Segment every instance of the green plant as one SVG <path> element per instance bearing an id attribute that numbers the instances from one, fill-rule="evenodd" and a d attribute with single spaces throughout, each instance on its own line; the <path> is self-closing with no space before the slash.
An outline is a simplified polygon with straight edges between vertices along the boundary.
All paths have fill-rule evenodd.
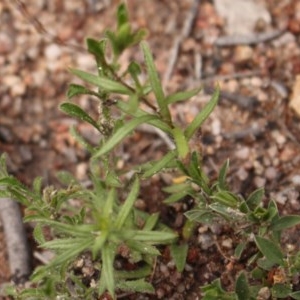
<path id="1" fill-rule="evenodd" d="M 267 286 L 266 279 L 269 272 L 274 268 L 282 275 L 276 277 L 270 288 L 273 297 L 282 298 L 290 297 L 299 300 L 300 292 L 294 292 L 292 288 L 292 278 L 299 273 L 299 258 L 300 252 L 292 254 L 281 246 L 281 232 L 300 223 L 300 216 L 296 215 L 279 216 L 278 208 L 274 200 L 268 201 L 265 207 L 264 202 L 264 189 L 260 188 L 251 193 L 246 199 L 240 195 L 232 192 L 226 183 L 226 176 L 229 166 L 229 159 L 224 163 L 221 169 L 217 181 L 211 183 L 201 169 L 201 161 L 198 153 L 193 153 L 190 163 L 185 165 L 180 164 L 181 170 L 186 177 L 185 182 L 168 187 L 164 190 L 172 195 L 165 199 L 165 203 L 172 203 L 186 196 L 192 197 L 197 204 L 195 208 L 186 212 L 186 217 L 192 222 L 202 223 L 210 225 L 215 222 L 226 224 L 232 229 L 233 235 L 238 236 L 238 243 L 234 251 L 233 262 L 238 261 L 247 248 L 255 246 L 255 253 L 248 260 L 247 265 L 250 271 L 240 273 L 236 280 L 235 293 L 228 293 L 222 289 L 218 280 L 202 288 L 206 300 L 213 299 L 217 296 L 223 299 L 255 299 L 261 287 Z M 260 280 L 260 284 L 249 284 L 248 277 L 252 282 Z"/>
<path id="2" fill-rule="evenodd" d="M 173 243 L 178 239 L 177 234 L 160 222 L 158 214 L 149 215 L 134 208 L 134 204 L 139 195 L 140 180 L 145 180 L 160 171 L 176 167 L 178 161 L 182 164 L 190 155 L 189 141 L 216 105 L 218 98 L 218 90 L 207 105 L 184 130 L 173 121 L 169 108 L 172 103 L 185 100 L 197 94 L 200 88 L 185 92 L 181 92 L 166 96 L 163 91 L 149 48 L 145 42 L 141 42 L 141 48 L 144 54 L 148 78 L 147 82 L 141 82 L 139 78 L 143 68 L 136 62 L 131 62 L 125 71 L 121 72 L 118 60 L 122 52 L 127 48 L 140 42 L 146 32 L 142 30 L 132 33 L 125 5 L 121 4 L 118 9 L 117 18 L 118 23 L 116 32 L 107 31 L 106 37 L 102 40 L 87 39 L 88 51 L 94 55 L 98 74 L 90 74 L 80 70 L 71 69 L 72 73 L 97 89 L 91 89 L 82 85 L 71 84 L 67 94 L 69 99 L 82 94 L 93 95 L 98 102 L 99 110 L 98 118 L 94 118 L 73 102 L 64 102 L 59 108 L 70 116 L 87 122 L 99 132 L 99 142 L 96 146 L 90 144 L 72 127 L 71 132 L 75 138 L 91 155 L 91 163 L 90 178 L 93 186 L 88 189 L 65 171 L 58 176 L 66 187 L 57 189 L 51 186 L 42 189 L 42 178 L 35 179 L 31 190 L 8 174 L 5 168 L 5 156 L 1 157 L 1 196 L 13 198 L 26 207 L 24 222 L 35 222 L 34 237 L 41 248 L 50 250 L 56 255 L 47 265 L 38 267 L 31 277 L 32 287 L 21 290 L 10 289 L 9 293 L 17 299 L 52 299 L 56 297 L 86 299 L 94 299 L 107 292 L 114 298 L 116 290 L 153 293 L 153 287 L 144 279 L 150 274 L 156 258 L 160 253 L 155 245 L 171 244 L 178 268 L 183 269 L 187 247 L 179 248 Z M 136 166 L 132 175 L 129 179 L 116 167 L 117 159 L 114 150 L 122 140 L 131 135 L 135 128 L 144 122 L 162 130 L 174 140 L 174 149 L 168 152 L 162 159 Z M 74 271 L 82 256 L 90 256 L 94 267 L 87 286 L 82 281 L 83 274 L 79 275 Z M 114 266 L 116 259 L 121 256 L 132 264 L 133 271 L 117 270 Z M 76 209 L 69 203 L 72 198 L 80 201 L 80 208 Z M 151 92 L 155 97 L 154 103 L 148 99 Z M 111 56 L 108 60 L 108 45 L 112 50 Z M 50 232 L 50 237 L 46 235 L 45 231 Z"/>
<path id="3" fill-rule="evenodd" d="M 71 84 L 67 94 L 70 100 L 79 95 L 85 94 L 93 96 L 98 105 L 98 116 L 94 118 L 71 100 L 61 104 L 60 109 L 70 116 L 88 123 L 99 132 L 99 142 L 95 145 L 90 144 L 75 128 L 71 128 L 72 135 L 90 154 L 90 173 L 91 187 L 87 188 L 65 171 L 57 175 L 65 186 L 58 189 L 51 186 L 42 188 L 42 180 L 37 178 L 30 189 L 8 174 L 5 168 L 5 156 L 1 157 L 0 196 L 13 198 L 26 207 L 24 221 L 35 222 L 34 237 L 41 248 L 50 250 L 56 255 L 47 265 L 38 267 L 31 276 L 31 287 L 22 290 L 12 287 L 7 291 L 17 299 L 96 299 L 108 292 L 113 299 L 118 291 L 153 293 L 154 289 L 146 279 L 150 275 L 159 251 L 157 245 L 169 245 L 171 254 L 179 271 L 183 271 L 193 230 L 197 223 L 221 222 L 231 227 L 240 242 L 236 245 L 233 261 L 238 261 L 248 245 L 255 246 L 255 254 L 248 259 L 247 270 L 238 274 L 235 284 L 235 290 L 229 292 L 223 289 L 219 278 L 202 288 L 204 299 L 256 299 L 261 289 L 267 286 L 266 279 L 268 272 L 275 268 L 282 271 L 285 276 L 281 283 L 279 279 L 269 287 L 274 297 L 281 298 L 288 296 L 300 300 L 299 292 L 292 292 L 291 278 L 300 271 L 300 254 L 287 253 L 280 245 L 281 231 L 300 223 L 300 216 L 280 216 L 275 202 L 271 200 L 263 206 L 264 190 L 259 188 L 246 198 L 231 192 L 226 183 L 226 175 L 229 165 L 229 160 L 222 166 L 217 182 L 211 182 L 202 169 L 202 159 L 199 152 L 193 150 L 193 137 L 218 103 L 219 91 L 218 87 L 211 99 L 190 124 L 183 128 L 175 122 L 170 111 L 170 105 L 180 101 L 185 101 L 198 93 L 201 88 L 165 95 L 148 45 L 140 40 L 147 34 L 144 30 L 132 32 L 125 5 L 121 4 L 118 9 L 116 32 L 107 31 L 103 40 L 87 39 L 88 51 L 95 56 L 97 75 L 71 68 L 72 73 L 84 81 L 86 85 Z M 164 202 L 169 204 L 179 201 L 187 196 L 193 198 L 197 205 L 185 214 L 187 219 L 182 230 L 181 238 L 159 220 L 159 214 L 148 214 L 135 208 L 134 204 L 140 193 L 140 180 L 147 180 L 159 172 L 170 171 L 183 174 L 181 183 L 165 187 L 164 192 L 171 194 Z M 128 172 L 117 167 L 118 158 L 115 150 L 140 124 L 148 124 L 161 130 L 173 140 L 175 146 L 160 159 L 135 166 Z M 144 55 L 145 67 L 133 60 L 124 70 L 119 61 L 120 55 L 128 48 L 139 44 Z M 120 257 L 130 263 L 132 271 L 115 265 Z M 86 275 L 80 269 L 87 259 L 93 266 L 92 270 Z M 70 202 L 75 199 L 81 204 L 77 209 Z M 143 72 L 149 76 L 145 82 L 140 79 Z"/>

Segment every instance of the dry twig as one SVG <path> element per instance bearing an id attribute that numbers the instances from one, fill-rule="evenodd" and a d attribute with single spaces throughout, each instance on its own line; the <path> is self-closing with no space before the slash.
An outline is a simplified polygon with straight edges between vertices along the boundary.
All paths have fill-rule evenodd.
<path id="1" fill-rule="evenodd" d="M 2 220 L 6 242 L 9 259 L 10 270 L 12 275 L 13 280 L 17 282 L 22 282 L 27 279 L 31 272 L 30 254 L 27 241 L 21 214 L 19 206 L 17 202 L 12 200 L 8 198 L 2 198 L 0 201 L 0 216 Z"/>
<path id="2" fill-rule="evenodd" d="M 201 0 L 193 0 L 193 4 L 192 4 L 187 17 L 183 26 L 181 33 L 174 41 L 170 55 L 170 57 L 167 69 L 164 76 L 163 80 L 164 86 L 169 81 L 175 66 L 180 48 L 181 43 L 182 44 L 183 40 L 189 36 L 192 29 L 193 24 L 197 14 L 197 8 L 200 3 Z"/>
<path id="3" fill-rule="evenodd" d="M 284 33 L 284 30 L 273 30 L 275 31 L 261 33 L 253 34 L 246 36 L 241 35 L 225 36 L 220 37 L 215 41 L 215 45 L 219 47 L 226 47 L 240 45 L 251 45 L 266 42 L 279 37 L 280 36 Z"/>

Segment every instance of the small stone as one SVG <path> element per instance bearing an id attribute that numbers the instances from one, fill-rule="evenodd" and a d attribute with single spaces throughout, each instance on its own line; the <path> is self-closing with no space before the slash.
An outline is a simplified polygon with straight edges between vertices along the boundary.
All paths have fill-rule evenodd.
<path id="1" fill-rule="evenodd" d="M 182 294 L 185 290 L 185 287 L 183 283 L 180 283 L 177 287 L 177 292 Z"/>
<path id="2" fill-rule="evenodd" d="M 226 85 L 226 90 L 229 92 L 233 93 L 237 92 L 239 88 L 239 84 L 237 80 L 233 79 L 232 79 L 228 81 Z"/>
<path id="3" fill-rule="evenodd" d="M 300 186 L 300 175 L 294 175 L 291 180 L 293 184 L 293 185 Z"/>
<path id="4" fill-rule="evenodd" d="M 241 148 L 236 151 L 235 152 L 235 156 L 239 159 L 245 160 L 249 158 L 250 152 L 250 148 L 248 147 L 243 147 Z"/>
<path id="5" fill-rule="evenodd" d="M 85 180 L 88 172 L 88 165 L 85 163 L 79 163 L 78 165 L 77 163 L 76 170 L 76 178 L 80 181 L 84 180 L 84 178 Z"/>
<path id="6" fill-rule="evenodd" d="M 277 156 L 278 155 L 278 151 L 277 146 L 270 146 L 272 147 L 268 148 L 267 152 L 271 158 L 273 158 Z"/>
<path id="7" fill-rule="evenodd" d="M 82 54 L 84 55 L 79 55 L 77 58 L 77 64 L 79 69 L 83 69 L 82 68 L 86 70 L 89 69 L 93 69 L 95 67 L 95 63 L 94 59 L 91 55 L 85 54 L 87 55 Z"/>
<path id="8" fill-rule="evenodd" d="M 208 226 L 207 225 L 203 225 L 198 228 L 198 232 L 202 234 L 203 233 L 207 232 L 208 230 Z"/>
<path id="9" fill-rule="evenodd" d="M 220 135 L 221 131 L 221 121 L 218 119 L 214 119 L 211 125 L 212 134 L 216 136 Z"/>
<path id="10" fill-rule="evenodd" d="M 275 140 L 277 144 L 282 145 L 286 143 L 286 137 L 279 132 L 278 130 L 273 130 L 271 134 L 272 136 Z"/>
<path id="11" fill-rule="evenodd" d="M 2 126 L 0 126 L 0 141 L 3 141 L 9 143 L 13 142 L 14 137 L 13 136 L 12 132 L 7 128 Z"/>
<path id="12" fill-rule="evenodd" d="M 14 48 L 14 44 L 12 36 L 10 36 L 6 33 L 4 32 L 0 32 L 0 54 L 6 54 L 10 53 L 13 49 Z"/>
<path id="13" fill-rule="evenodd" d="M 214 245 L 214 241 L 212 235 L 208 234 L 200 234 L 198 238 L 198 242 L 203 250 L 207 250 L 209 248 L 213 245 Z"/>
<path id="14" fill-rule="evenodd" d="M 289 43 L 294 43 L 296 38 L 295 35 L 290 32 L 287 31 L 279 37 L 277 38 L 272 42 L 273 46 L 277 48 L 285 46 Z"/>
<path id="15" fill-rule="evenodd" d="M 32 160 L 33 156 L 30 148 L 26 145 L 21 145 L 19 148 L 19 153 L 22 158 L 23 162 L 30 162 Z"/>
<path id="16" fill-rule="evenodd" d="M 277 173 L 278 173 L 276 168 L 272 167 L 268 167 L 265 171 L 265 177 L 269 180 L 273 180 L 277 177 Z"/>
<path id="17" fill-rule="evenodd" d="M 54 61 L 58 59 L 61 56 L 62 52 L 61 47 L 55 44 L 50 44 L 45 48 L 44 53 L 46 57 L 47 60 Z"/>
<path id="18" fill-rule="evenodd" d="M 248 61 L 252 59 L 253 55 L 253 50 L 250 46 L 246 46 L 242 45 L 243 46 L 238 46 L 235 48 L 234 55 L 234 61 L 237 63 L 243 63 Z"/>
<path id="19" fill-rule="evenodd" d="M 258 1 L 252 1 L 230 0 L 214 0 L 215 8 L 219 16 L 225 19 L 226 23 L 225 29 L 228 35 L 247 35 L 252 34 L 255 28 L 256 24 L 259 19 L 263 20 L 265 24 L 271 24 L 271 16 L 268 10 L 263 4 Z"/>
<path id="20" fill-rule="evenodd" d="M 293 160 L 294 156 L 298 154 L 296 150 L 291 148 L 292 147 L 284 147 L 281 153 L 280 154 L 280 158 L 281 162 L 287 162 Z"/>
<path id="21" fill-rule="evenodd" d="M 264 167 L 263 166 L 258 160 L 255 160 L 253 164 L 253 166 L 255 170 L 255 174 L 260 175 L 262 175 L 264 171 Z"/>
<path id="22" fill-rule="evenodd" d="M 245 169 L 246 168 L 241 167 L 237 172 L 237 174 L 236 174 L 238 178 L 242 181 L 246 180 L 247 179 L 249 174 L 248 173 Z"/>
<path id="23" fill-rule="evenodd" d="M 228 239 L 223 240 L 221 244 L 222 246 L 223 247 L 228 249 L 232 249 L 233 243 L 232 239 L 230 238 L 226 238 Z"/>
<path id="24" fill-rule="evenodd" d="M 270 299 L 271 295 L 270 289 L 268 287 L 264 287 L 260 289 L 257 296 L 257 300 L 266 300 Z"/>
<path id="25" fill-rule="evenodd" d="M 277 203 L 282 204 L 280 205 L 284 205 L 285 204 L 287 200 L 287 196 L 283 193 L 278 193 L 278 194 L 274 196 L 276 197 L 273 197 Z"/>
<path id="26" fill-rule="evenodd" d="M 146 205 L 145 201 L 141 199 L 137 199 L 134 204 L 134 207 L 140 210 L 145 210 L 147 206 Z"/>
<path id="27" fill-rule="evenodd" d="M 182 46 L 182 51 L 185 52 L 194 51 L 196 49 L 197 45 L 195 41 L 195 39 L 191 38 L 187 38 L 189 39 L 186 39 Z"/>
<path id="28" fill-rule="evenodd" d="M 257 175 L 254 179 L 254 183 L 257 188 L 259 188 L 265 186 L 266 182 L 266 179 L 262 177 L 258 176 Z"/>
<path id="29" fill-rule="evenodd" d="M 255 87 L 261 87 L 263 83 L 261 78 L 257 77 L 252 77 L 250 83 L 251 81 L 251 85 Z"/>

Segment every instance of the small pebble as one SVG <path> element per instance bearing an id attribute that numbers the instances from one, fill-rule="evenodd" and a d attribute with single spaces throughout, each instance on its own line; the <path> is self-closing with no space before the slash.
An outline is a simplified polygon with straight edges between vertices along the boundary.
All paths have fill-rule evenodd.
<path id="1" fill-rule="evenodd" d="M 250 148 L 248 147 L 243 147 L 239 149 L 234 152 L 236 153 L 233 155 L 239 159 L 245 160 L 249 158 L 250 152 Z"/>
<path id="2" fill-rule="evenodd" d="M 198 243 L 202 246 L 200 247 L 204 250 L 207 250 L 209 248 L 213 245 L 214 245 L 214 241 L 213 237 L 209 234 L 200 234 L 198 238 Z"/>
<path id="3" fill-rule="evenodd" d="M 277 176 L 278 172 L 276 168 L 272 167 L 268 167 L 265 171 L 265 177 L 269 180 L 274 180 Z"/>
<path id="4" fill-rule="evenodd" d="M 17 149 L 19 149 L 19 153 L 22 158 L 23 162 L 29 162 L 31 161 L 33 157 L 30 147 L 26 145 L 22 145 Z"/>
<path id="5" fill-rule="evenodd" d="M 241 45 L 236 47 L 234 53 L 234 61 L 237 63 L 243 63 L 249 61 L 253 56 L 253 49 L 249 46 Z"/>
<path id="6" fill-rule="evenodd" d="M 215 119 L 212 121 L 211 128 L 212 134 L 216 136 L 220 135 L 221 131 L 221 121 L 219 119 Z"/>
<path id="7" fill-rule="evenodd" d="M 56 44 L 50 44 L 45 48 L 44 53 L 46 57 L 47 60 L 54 61 L 58 59 L 61 55 L 62 54 L 62 50 L 61 47 Z"/>
<path id="8" fill-rule="evenodd" d="M 79 181 L 83 181 L 82 180 L 86 179 L 88 171 L 88 164 L 84 162 L 80 163 L 78 163 L 76 167 L 76 177 Z"/>
<path id="9" fill-rule="evenodd" d="M 254 179 L 254 183 L 257 188 L 259 188 L 265 186 L 266 182 L 266 179 L 262 177 L 258 176 L 257 175 Z"/>
<path id="10" fill-rule="evenodd" d="M 287 200 L 287 196 L 283 193 L 278 193 L 278 194 L 274 196 L 276 197 L 273 197 L 277 203 L 282 204 L 280 205 L 284 205 L 285 204 Z"/>
<path id="11" fill-rule="evenodd" d="M 291 180 L 293 184 L 293 185 L 300 186 L 300 175 L 294 175 Z"/>
<path id="12" fill-rule="evenodd" d="M 260 289 L 257 296 L 257 300 L 266 300 L 270 299 L 271 293 L 269 288 L 268 287 L 264 287 Z"/>
<path id="13" fill-rule="evenodd" d="M 236 174 L 238 178 L 242 181 L 246 180 L 247 179 L 249 174 L 248 173 L 245 169 L 246 168 L 240 167 L 237 172 Z"/>
<path id="14" fill-rule="evenodd" d="M 285 143 L 286 141 L 286 137 L 279 132 L 278 130 L 275 130 L 271 132 L 272 137 L 274 138 L 277 144 L 281 145 Z"/>
<path id="15" fill-rule="evenodd" d="M 233 243 L 232 239 L 230 238 L 226 238 L 228 239 L 223 240 L 221 244 L 222 246 L 223 247 L 228 249 L 232 249 Z"/>
<path id="16" fill-rule="evenodd" d="M 0 32 L 0 54 L 7 54 L 11 52 L 13 50 L 14 46 L 13 37 L 4 32 Z"/>

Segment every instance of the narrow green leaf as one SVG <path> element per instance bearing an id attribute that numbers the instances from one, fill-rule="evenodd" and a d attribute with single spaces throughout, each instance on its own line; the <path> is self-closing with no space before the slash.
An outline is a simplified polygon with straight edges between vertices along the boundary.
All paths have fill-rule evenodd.
<path id="1" fill-rule="evenodd" d="M 65 185 L 69 185 L 73 183 L 78 183 L 77 179 L 73 176 L 74 175 L 70 173 L 72 172 L 66 171 L 62 170 L 64 171 L 60 171 L 56 173 L 56 177 L 60 182 L 61 183 Z"/>
<path id="2" fill-rule="evenodd" d="M 176 127 L 172 130 L 173 137 L 176 145 L 176 150 L 177 148 L 179 158 L 183 159 L 186 157 L 189 152 L 189 146 L 183 132 L 180 128 Z"/>
<path id="3" fill-rule="evenodd" d="M 85 72 L 80 70 L 75 69 L 71 69 L 71 72 L 78 77 L 83 80 L 100 88 L 104 90 L 104 91 L 122 94 L 127 95 L 131 95 L 132 91 L 127 87 L 120 83 L 104 77 L 102 77 L 88 73 Z"/>
<path id="4" fill-rule="evenodd" d="M 50 267 L 58 266 L 62 264 L 71 262 L 74 259 L 81 253 L 84 251 L 88 250 L 91 246 L 92 244 L 92 240 L 85 239 L 87 240 L 83 240 L 79 243 L 74 243 L 71 240 L 66 242 L 71 243 L 73 243 L 71 247 L 70 246 L 65 249 L 61 248 L 62 246 L 61 244 L 58 249 L 64 250 L 61 254 L 57 255 L 49 264 L 49 268 Z M 55 248 L 54 244 L 53 247 L 50 245 L 45 245 L 45 248 L 52 249 L 50 248 L 54 249 Z M 51 242 L 46 242 L 49 243 Z"/>
<path id="5" fill-rule="evenodd" d="M 283 216 L 278 219 L 271 224 L 271 230 L 273 230 L 277 231 L 289 228 L 299 224 L 300 222 L 300 216 L 298 215 L 290 215 L 286 216 Z"/>
<path id="6" fill-rule="evenodd" d="M 229 168 L 229 159 L 227 159 L 221 168 L 218 178 L 218 185 L 221 190 L 225 190 L 227 189 L 226 178 L 227 173 Z"/>
<path id="7" fill-rule="evenodd" d="M 115 203 L 116 191 L 113 187 L 108 193 L 103 209 L 102 214 L 103 218 L 108 219 L 112 213 L 113 211 L 113 207 Z"/>
<path id="8" fill-rule="evenodd" d="M 118 29 L 123 25 L 128 23 L 129 21 L 128 13 L 126 7 L 124 3 L 121 3 L 118 7 L 117 13 L 117 17 Z"/>
<path id="9" fill-rule="evenodd" d="M 183 272 L 186 262 L 187 255 L 188 251 L 188 244 L 186 243 L 184 243 L 180 245 L 173 243 L 170 247 L 171 255 L 175 262 L 176 267 L 177 269 L 180 273 Z"/>
<path id="10" fill-rule="evenodd" d="M 12 195 L 10 191 L 6 190 L 4 190 L 0 189 L 0 198 L 7 198 L 11 198 L 11 194 Z M 1 202 L 1 199 L 0 200 Z"/>
<path id="11" fill-rule="evenodd" d="M 148 265 L 146 265 L 142 267 L 134 270 L 135 271 L 122 271 L 116 270 L 115 273 L 114 273 L 117 280 L 127 279 L 131 279 L 144 278 L 148 276 L 152 273 L 152 268 Z"/>
<path id="12" fill-rule="evenodd" d="M 179 193 L 188 191 L 192 191 L 191 186 L 189 182 L 184 182 L 182 183 L 174 184 L 170 186 L 163 188 L 163 191 L 170 194 Z"/>
<path id="13" fill-rule="evenodd" d="M 157 223 L 159 218 L 159 213 L 154 213 L 152 214 L 147 218 L 144 227 L 143 225 L 143 230 L 153 230 Z"/>
<path id="14" fill-rule="evenodd" d="M 165 204 L 169 204 L 174 203 L 181 200 L 190 193 L 188 192 L 190 191 L 186 190 L 184 191 L 180 191 L 182 192 L 175 193 L 166 198 L 163 202 Z"/>
<path id="15" fill-rule="evenodd" d="M 7 171 L 6 161 L 7 159 L 7 155 L 6 153 L 2 153 L 0 157 L 0 179 L 4 177 L 10 176 L 9 175 Z"/>
<path id="16" fill-rule="evenodd" d="M 252 211 L 256 209 L 261 203 L 265 193 L 264 188 L 258 188 L 250 194 L 246 201 L 246 202 L 248 206 Z"/>
<path id="17" fill-rule="evenodd" d="M 91 243 L 92 238 L 83 238 L 79 237 L 81 238 L 58 238 L 50 241 L 46 241 L 40 246 L 47 249 L 58 250 L 64 250 L 64 251 L 69 249 L 76 248 L 75 246 L 76 246 L 84 244 L 88 245 L 86 247 L 88 248 Z"/>
<path id="18" fill-rule="evenodd" d="M 300 300 L 300 291 L 296 291 L 298 292 L 293 292 L 289 294 L 290 297 L 296 300 Z"/>
<path id="19" fill-rule="evenodd" d="M 100 157 L 108 152 L 114 147 L 123 139 L 128 135 L 139 125 L 143 123 L 147 123 L 151 120 L 153 120 L 157 119 L 157 117 L 152 115 L 148 115 L 140 117 L 139 117 L 132 120 L 116 131 L 114 135 L 103 145 L 103 147 L 94 154 L 94 158 Z"/>
<path id="20" fill-rule="evenodd" d="M 95 260 L 99 254 L 103 247 L 103 246 L 107 240 L 109 236 L 109 233 L 107 231 L 103 231 L 95 238 L 91 247 L 91 249 L 93 260 Z"/>
<path id="21" fill-rule="evenodd" d="M 33 184 L 33 190 L 36 194 L 40 194 L 42 189 L 43 178 L 42 177 L 38 177 L 34 179 Z"/>
<path id="22" fill-rule="evenodd" d="M 160 255 L 160 253 L 157 248 L 151 245 L 144 242 L 142 242 L 134 240 L 130 240 L 126 241 L 126 243 L 130 249 L 132 249 L 137 251 L 140 253 L 149 255 L 156 256 Z"/>
<path id="23" fill-rule="evenodd" d="M 38 244 L 42 244 L 46 242 L 43 232 L 43 229 L 41 225 L 39 224 L 37 224 L 34 229 L 33 234 L 34 239 L 35 239 Z"/>
<path id="24" fill-rule="evenodd" d="M 168 165 L 176 156 L 176 152 L 174 151 L 170 151 L 162 158 L 153 164 L 150 168 L 146 170 L 142 176 L 143 178 L 147 178 L 151 177 L 159 172 L 163 169 L 168 167 Z"/>
<path id="25" fill-rule="evenodd" d="M 77 84 L 70 84 L 68 89 L 67 94 L 68 99 L 70 99 L 74 97 L 74 96 L 81 95 L 94 95 L 98 97 L 98 94 L 92 91 L 81 85 Z"/>
<path id="26" fill-rule="evenodd" d="M 194 119 L 191 123 L 186 129 L 185 132 L 185 136 L 187 140 L 191 140 L 190 139 L 194 134 L 201 126 L 211 113 L 217 104 L 218 103 L 219 95 L 220 91 L 218 87 L 217 87 L 210 101 L 206 104 L 202 110 Z"/>
<path id="27" fill-rule="evenodd" d="M 150 231 L 143 230 L 139 230 L 137 231 L 132 231 L 133 237 L 133 240 L 135 240 L 143 242 L 150 242 L 154 244 L 165 243 L 169 243 L 169 242 L 174 240 L 178 237 L 176 233 L 170 232 Z M 129 230 L 128 230 L 129 234 L 131 231 Z"/>
<path id="28" fill-rule="evenodd" d="M 243 242 L 239 243 L 235 249 L 234 253 L 234 257 L 238 259 L 240 259 L 241 256 L 243 252 L 247 245 L 247 243 L 246 242 Z"/>
<path id="29" fill-rule="evenodd" d="M 95 152 L 95 148 L 85 140 L 81 134 L 76 130 L 74 126 L 71 126 L 70 129 L 70 133 L 75 140 L 90 153 L 93 154 Z"/>
<path id="30" fill-rule="evenodd" d="M 283 254 L 281 250 L 278 246 L 278 245 L 268 239 L 259 236 L 255 236 L 255 242 L 257 246 L 260 251 L 266 258 L 266 259 L 272 263 L 277 264 L 282 266 L 284 262 L 283 260 L 284 258 Z"/>
<path id="31" fill-rule="evenodd" d="M 286 299 L 292 292 L 292 288 L 291 285 L 287 284 L 280 283 L 276 283 L 272 286 L 271 290 L 273 299 L 284 298 Z"/>
<path id="32" fill-rule="evenodd" d="M 153 90 L 155 96 L 162 116 L 167 123 L 171 124 L 171 116 L 168 108 L 168 104 L 166 100 L 164 95 L 162 86 L 154 63 L 152 55 L 148 46 L 146 42 L 141 42 L 141 47 L 143 51 L 149 77 L 151 86 Z"/>
<path id="33" fill-rule="evenodd" d="M 217 202 L 210 204 L 209 207 L 212 210 L 218 213 L 219 214 L 228 221 L 232 221 L 233 217 L 232 210 L 226 203 L 225 205 L 221 203 Z"/>
<path id="34" fill-rule="evenodd" d="M 87 122 L 97 129 L 98 131 L 99 129 L 99 127 L 96 121 L 95 121 L 83 110 L 78 106 L 72 103 L 65 102 L 60 105 L 60 110 L 72 117 L 74 117 L 86 122 Z"/>
<path id="35" fill-rule="evenodd" d="M 211 210 L 199 209 L 193 209 L 184 213 L 184 214 L 190 221 L 194 221 L 199 223 L 210 224 L 211 224 L 214 219 L 214 214 Z"/>
<path id="36" fill-rule="evenodd" d="M 238 300 L 250 300 L 251 298 L 251 296 L 248 282 L 246 276 L 244 272 L 241 272 L 238 276 L 236 280 L 235 287 L 235 291 L 237 295 Z"/>
<path id="37" fill-rule="evenodd" d="M 218 278 L 209 284 L 201 287 L 201 290 L 204 295 L 203 294 L 202 300 L 227 300 L 236 300 L 236 297 L 233 293 L 225 291 L 222 287 L 221 282 L 222 281 Z"/>
<path id="38" fill-rule="evenodd" d="M 99 293 L 101 294 L 107 289 L 111 296 L 114 297 L 115 288 L 114 271 L 113 265 L 115 253 L 115 251 L 108 246 L 104 246 L 101 253 L 102 263 L 102 267 L 100 281 L 103 283 L 99 285 Z"/>
<path id="39" fill-rule="evenodd" d="M 198 87 L 198 88 L 193 89 L 189 91 L 179 92 L 172 94 L 166 97 L 166 102 L 169 104 L 181 101 L 186 100 L 196 95 L 201 91 L 202 87 Z"/>
<path id="40" fill-rule="evenodd" d="M 130 96 L 129 99 L 128 103 L 129 107 L 129 111 L 133 113 L 138 109 L 139 102 L 138 101 L 138 95 L 134 94 Z"/>
<path id="41" fill-rule="evenodd" d="M 140 187 L 138 178 L 136 178 L 133 184 L 130 192 L 127 198 L 121 208 L 118 215 L 115 223 L 115 227 L 118 229 L 121 229 L 124 224 L 125 221 L 133 207 L 133 205 L 137 198 L 139 191 L 139 189 Z"/>
<path id="42" fill-rule="evenodd" d="M 188 218 L 185 222 L 184 226 L 182 230 L 182 236 L 185 241 L 189 241 L 194 232 L 195 226 L 196 226 L 196 222 L 189 219 Z"/>
<path id="43" fill-rule="evenodd" d="M 134 112 L 130 110 L 130 106 L 129 103 L 121 101 L 118 101 L 116 105 L 121 111 L 127 114 L 136 118 L 139 117 L 148 115 L 150 114 L 138 108 L 135 112 L 134 110 Z M 160 129 L 164 132 L 170 134 L 172 133 L 172 130 L 170 126 L 160 119 L 158 118 L 154 120 L 148 122 L 149 124 Z"/>
<path id="44" fill-rule="evenodd" d="M 154 294 L 155 292 L 155 290 L 151 284 L 143 279 L 139 279 L 137 280 L 133 280 L 121 281 L 117 283 L 117 288 L 119 288 L 121 290 L 131 292 L 145 293 Z"/>
<path id="45" fill-rule="evenodd" d="M 98 61 L 103 63 L 105 60 L 104 52 L 106 45 L 106 40 L 100 40 L 102 41 L 95 40 L 91 38 L 88 38 L 86 41 L 87 47 L 89 52 L 94 55 L 98 60 Z"/>
<path id="46" fill-rule="evenodd" d="M 239 199 L 235 194 L 228 191 L 219 191 L 213 195 L 212 198 L 218 202 L 229 207 L 236 208 L 239 202 Z"/>

